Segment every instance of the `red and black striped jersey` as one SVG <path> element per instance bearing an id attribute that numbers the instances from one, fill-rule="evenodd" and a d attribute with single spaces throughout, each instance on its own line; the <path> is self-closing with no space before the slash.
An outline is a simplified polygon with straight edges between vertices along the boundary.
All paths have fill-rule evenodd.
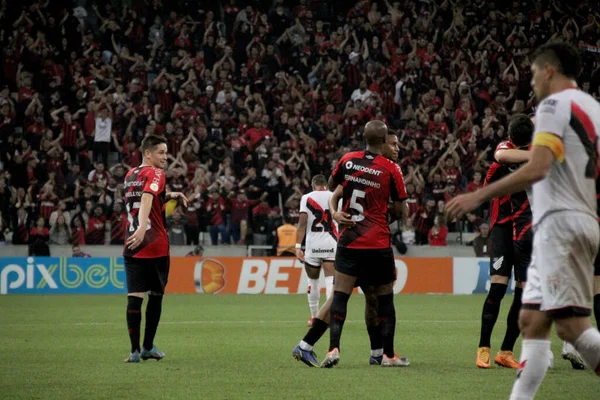
<path id="1" fill-rule="evenodd" d="M 504 196 L 506 197 L 492 199 L 490 203 L 490 227 L 492 228 L 498 224 L 512 223 L 512 209 L 510 201 L 510 196 Z M 508 165 L 504 165 L 494 161 L 489 168 L 484 182 L 484 186 L 499 180 L 510 174 L 510 170 Z M 515 147 L 511 142 L 501 142 L 497 147 L 495 151 L 510 149 L 514 149 Z"/>
<path id="2" fill-rule="evenodd" d="M 148 193 L 154 196 L 148 220 L 147 230 L 142 244 L 132 251 L 125 245 L 123 255 L 125 256 L 143 258 L 152 258 L 169 256 L 169 245 L 168 236 L 165 228 L 166 222 L 164 207 L 166 200 L 166 194 L 165 187 L 166 183 L 165 172 L 161 169 L 148 166 L 140 166 L 129 171 L 126 176 L 124 185 L 125 193 L 125 202 L 127 214 L 127 220 L 126 239 L 135 232 L 139 225 L 138 216 L 141 205 L 141 200 L 143 193 Z"/>
<path id="3" fill-rule="evenodd" d="M 343 185 L 342 211 L 351 215 L 356 224 L 352 228 L 341 227 L 337 246 L 358 249 L 377 249 L 390 247 L 390 231 L 387 221 L 388 202 L 405 201 L 407 195 L 401 170 L 398 165 L 382 156 L 365 151 L 359 151 L 346 154 L 339 161 L 332 173 L 332 179 L 335 185 Z"/>

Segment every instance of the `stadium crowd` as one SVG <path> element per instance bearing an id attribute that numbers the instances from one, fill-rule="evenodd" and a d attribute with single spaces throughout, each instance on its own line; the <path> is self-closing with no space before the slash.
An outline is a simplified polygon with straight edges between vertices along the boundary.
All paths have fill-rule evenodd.
<path id="1" fill-rule="evenodd" d="M 461 227 L 443 222 L 445 203 L 456 194 L 481 187 L 497 143 L 507 139 L 506 124 L 512 113 L 531 113 L 535 105 L 530 85 L 529 54 L 539 45 L 556 38 L 579 45 L 586 65 L 581 88 L 599 98 L 600 68 L 596 54 L 600 48 L 600 15 L 590 2 L 449 0 L 357 1 L 241 1 L 197 2 L 189 0 L 22 1 L 17 4 L 2 0 L 0 15 L 1 66 L 0 71 L 0 232 L 12 234 L 12 243 L 44 247 L 48 244 L 122 244 L 127 215 L 123 205 L 123 178 L 129 169 L 141 164 L 140 142 L 144 135 L 155 132 L 169 139 L 168 188 L 188 194 L 190 204 L 185 210 L 179 205 L 167 220 L 172 244 L 196 244 L 200 232 L 209 232 L 213 243 L 242 243 L 259 234 L 271 243 L 284 214 L 297 219 L 300 197 L 310 190 L 309 179 L 317 173 L 328 176 L 341 154 L 362 147 L 363 124 L 373 119 L 383 119 L 400 138 L 400 162 L 403 167 L 412 218 L 402 228 L 402 240 L 408 244 L 446 245 L 446 234 Z M 488 216 L 485 207 L 468 216 L 468 229 L 475 232 Z"/>

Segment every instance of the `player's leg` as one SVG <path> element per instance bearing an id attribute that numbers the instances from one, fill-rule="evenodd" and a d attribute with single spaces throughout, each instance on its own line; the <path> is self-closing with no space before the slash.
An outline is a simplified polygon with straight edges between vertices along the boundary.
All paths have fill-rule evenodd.
<path id="1" fill-rule="evenodd" d="M 383 357 L 383 341 L 379 322 L 377 294 L 374 286 L 360 286 L 365 296 L 365 320 L 367 331 L 369 336 L 371 352 L 369 362 L 370 365 L 380 365 Z"/>
<path id="2" fill-rule="evenodd" d="M 491 285 L 483 306 L 481 320 L 480 338 L 477 355 L 476 364 L 478 368 L 491 368 L 491 357 L 490 353 L 491 345 L 491 336 L 500 311 L 501 302 L 505 295 L 513 268 L 512 230 L 509 226 L 497 225 L 492 229 L 492 252 L 490 266 Z"/>
<path id="3" fill-rule="evenodd" d="M 161 317 L 163 296 L 168 279 L 170 264 L 170 256 L 152 259 L 152 266 L 148 266 L 148 271 L 150 287 L 147 307 L 146 310 L 146 323 L 144 337 L 143 348 L 141 354 L 142 360 L 153 359 L 159 360 L 164 358 L 165 354 L 157 349 L 154 344 L 154 340 Z"/>
<path id="4" fill-rule="evenodd" d="M 129 357 L 125 359 L 125 362 L 140 362 L 140 351 L 141 353 L 140 340 L 141 310 L 144 296 L 144 292 L 147 291 L 144 273 L 144 269 L 138 259 L 129 257 L 124 257 L 124 267 L 126 275 L 126 280 L 128 293 L 127 297 L 126 318 L 127 325 L 131 346 L 131 351 Z"/>
<path id="5" fill-rule="evenodd" d="M 339 352 L 341 335 L 347 312 L 347 304 L 361 270 L 360 266 L 365 262 L 363 254 L 364 250 L 358 250 L 343 248 L 337 248 L 335 267 L 334 290 L 332 298 L 330 317 L 330 340 L 329 351 L 321 366 L 327 368 L 335 366 L 339 361 Z"/>
<path id="6" fill-rule="evenodd" d="M 511 393 L 510 400 L 532 399 L 542 381 L 549 366 L 550 348 L 550 332 L 552 321 L 545 313 L 540 311 L 542 300 L 542 288 L 538 262 L 545 262 L 544 258 L 539 259 L 536 254 L 537 238 L 534 238 L 534 251 L 530 265 L 527 271 L 527 283 L 524 289 L 522 301 L 523 305 L 520 313 L 519 324 L 523 337 L 519 371 Z"/>
<path id="7" fill-rule="evenodd" d="M 600 331 L 600 250 L 595 258 L 594 267 L 594 293 L 593 306 L 594 316 L 596 321 L 597 327 Z"/>
<path id="8" fill-rule="evenodd" d="M 591 313 L 590 305 L 593 303 L 594 284 L 593 270 L 589 267 L 594 261 L 596 254 L 599 234 L 597 223 L 591 224 L 591 219 L 586 217 L 572 217 L 569 224 L 563 224 L 562 230 L 567 237 L 560 238 L 570 245 L 567 247 L 570 251 L 565 254 L 560 264 L 553 266 L 546 276 L 547 285 L 546 289 L 549 293 L 547 312 L 554 319 L 557 333 L 562 339 L 572 344 L 588 366 L 600 376 L 600 332 L 592 326 L 590 319 Z"/>
<path id="9" fill-rule="evenodd" d="M 335 271 L 334 267 L 334 263 L 335 259 L 327 259 L 322 263 L 322 267 L 324 274 L 325 278 L 326 290 L 326 296 L 328 300 L 332 296 L 333 292 L 334 273 Z"/>
<path id="10" fill-rule="evenodd" d="M 516 369 L 520 366 L 515 358 L 513 352 L 515 343 L 520 334 L 520 330 L 518 322 L 520 310 L 522 305 L 522 294 L 527 278 L 527 268 L 531 262 L 532 244 L 533 236 L 529 233 L 527 237 L 513 243 L 514 251 L 514 273 L 516 281 L 512 304 L 507 317 L 507 328 L 503 342 L 500 351 L 496 354 L 495 359 L 496 364 L 503 367 Z"/>
<path id="11" fill-rule="evenodd" d="M 321 269 L 321 259 L 306 256 L 304 264 L 308 280 L 307 289 L 307 296 L 310 313 L 310 318 L 307 324 L 310 327 L 319 310 L 320 294 L 319 280 Z"/>
<path id="12" fill-rule="evenodd" d="M 327 330 L 329 326 L 331 306 L 333 300 L 333 296 L 330 296 L 319 310 L 319 311 L 310 328 L 304 337 L 297 346 L 293 349 L 293 356 L 296 360 L 304 362 L 307 365 L 311 367 L 318 367 L 319 365 L 315 354 L 313 350 L 314 345 L 318 342 Z"/>
<path id="13" fill-rule="evenodd" d="M 380 250 L 373 251 L 373 255 L 368 259 L 372 260 L 372 265 L 377 265 L 377 268 L 373 268 L 369 275 L 372 280 L 371 282 L 366 281 L 364 282 L 374 284 L 377 297 L 377 311 L 384 353 L 381 363 L 382 367 L 392 367 L 409 366 L 408 360 L 397 355 L 394 349 L 394 343 L 396 323 L 396 317 L 394 301 L 393 286 L 396 279 L 396 271 L 393 250 L 390 248 Z"/>

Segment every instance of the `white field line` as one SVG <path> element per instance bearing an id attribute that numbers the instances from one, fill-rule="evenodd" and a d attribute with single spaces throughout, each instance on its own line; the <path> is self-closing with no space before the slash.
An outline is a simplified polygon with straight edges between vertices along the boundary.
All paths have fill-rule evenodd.
<path id="1" fill-rule="evenodd" d="M 190 320 L 188 321 L 161 321 L 159 325 L 235 325 L 258 324 L 305 324 L 305 320 Z M 125 321 L 117 322 L 87 322 L 65 323 L 1 323 L 0 328 L 21 327 L 28 327 L 45 326 L 49 327 L 74 326 L 100 326 L 123 325 Z M 473 323 L 479 323 L 481 320 L 397 320 L 397 323 L 417 323 L 440 324 Z M 347 320 L 346 323 L 364 323 L 364 320 Z"/>

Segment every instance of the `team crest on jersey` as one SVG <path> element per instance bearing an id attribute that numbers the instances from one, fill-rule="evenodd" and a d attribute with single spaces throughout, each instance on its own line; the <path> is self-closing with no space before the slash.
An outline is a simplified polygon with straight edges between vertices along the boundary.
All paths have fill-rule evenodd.
<path id="1" fill-rule="evenodd" d="M 551 114 L 555 114 L 558 100 L 554 99 L 547 99 L 542 102 L 540 110 L 541 113 Z"/>
<path id="2" fill-rule="evenodd" d="M 560 278 L 555 276 L 549 276 L 547 281 L 548 283 L 548 288 L 550 292 L 550 294 L 554 297 L 556 297 L 562 283 Z"/>

